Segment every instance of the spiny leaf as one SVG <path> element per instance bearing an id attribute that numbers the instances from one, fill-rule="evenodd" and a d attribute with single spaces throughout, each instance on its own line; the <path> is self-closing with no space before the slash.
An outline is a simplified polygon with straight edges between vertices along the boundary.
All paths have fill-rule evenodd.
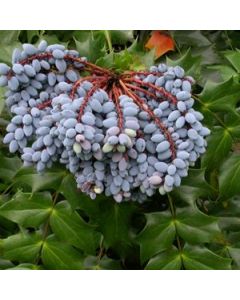
<path id="1" fill-rule="evenodd" d="M 82 220 L 82 219 L 77 213 L 72 211 L 69 205 L 66 201 L 62 201 L 57 204 L 54 209 L 51 215 L 50 220 L 51 227 L 56 236 L 61 240 L 69 243 L 74 246 L 79 248 L 89 254 L 95 254 L 97 248 L 99 244 L 100 238 L 100 234 L 95 231 L 94 232 L 94 228 Z"/>
<path id="2" fill-rule="evenodd" d="M 158 212 L 146 214 L 146 225 L 139 235 L 138 234 L 137 240 L 140 245 L 140 249 L 141 261 L 144 262 L 156 254 L 170 247 L 174 239 L 175 235 L 175 228 L 173 220 L 171 214 L 168 212 Z"/>
<path id="3" fill-rule="evenodd" d="M 219 83 L 207 82 L 202 92 L 198 95 L 201 101 L 204 103 L 203 110 L 207 108 L 215 112 L 222 112 L 233 111 L 239 99 L 240 89 L 240 85 L 237 81 L 232 78 L 222 83 Z M 227 93 L 225 92 L 228 91 Z"/>
<path id="4" fill-rule="evenodd" d="M 206 167 L 207 169 L 211 169 L 218 168 L 221 163 L 225 158 L 228 154 L 231 149 L 232 145 L 232 137 L 230 133 L 227 129 L 225 129 L 222 127 L 214 127 L 212 130 L 211 134 L 208 138 L 207 140 L 208 144 L 208 148 L 206 153 L 205 154 L 202 158 L 201 163 L 202 163 L 202 167 Z"/>
<path id="5" fill-rule="evenodd" d="M 231 154 L 225 161 L 221 167 L 220 172 L 219 183 L 220 191 L 220 195 L 223 197 L 230 197 L 239 194 L 240 192 L 239 177 L 240 179 L 240 155 L 238 154 Z"/>
<path id="6" fill-rule="evenodd" d="M 42 245 L 41 236 L 40 234 L 36 233 L 31 234 L 27 233 L 18 233 L 0 241 L 0 253 L 2 253 L 4 258 L 7 259 L 14 261 L 33 263 L 36 259 L 37 258 Z"/>
<path id="7" fill-rule="evenodd" d="M 12 199 L 4 204 L 0 208 L 0 215 L 14 222 L 15 222 L 24 227 L 36 227 L 43 223 L 50 214 L 51 213 L 52 205 L 51 194 L 47 192 L 41 193 L 29 194 L 31 193 L 22 193 L 20 190 Z"/>
<path id="8" fill-rule="evenodd" d="M 55 239 L 54 236 L 49 236 L 43 245 L 41 256 L 44 266 L 46 269 L 57 270 L 78 270 L 83 268 L 83 258 L 82 254 L 69 245 L 65 243 L 60 242 Z"/>

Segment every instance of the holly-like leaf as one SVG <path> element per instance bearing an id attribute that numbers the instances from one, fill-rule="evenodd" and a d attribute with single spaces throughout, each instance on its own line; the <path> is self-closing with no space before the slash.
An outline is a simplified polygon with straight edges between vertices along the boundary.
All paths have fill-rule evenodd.
<path id="1" fill-rule="evenodd" d="M 23 193 L 20 191 L 9 201 L 8 201 L 0 207 L 0 216 L 8 219 L 24 227 L 36 227 L 43 223 L 47 218 L 50 214 L 52 209 L 52 205 L 51 194 L 47 192 L 30 194 L 31 193 Z"/>
<path id="2" fill-rule="evenodd" d="M 55 236 L 49 236 L 43 245 L 41 256 L 44 266 L 46 269 L 57 270 L 78 270 L 83 268 L 83 258 L 82 254 L 69 245 L 65 243 L 57 241 L 54 237 Z"/>
<path id="3" fill-rule="evenodd" d="M 63 169 L 58 170 L 54 170 L 48 171 L 43 174 L 38 174 L 35 169 L 29 168 L 21 168 L 17 173 L 14 179 L 14 184 L 15 182 L 16 186 L 20 186 L 24 185 L 30 187 L 32 193 L 42 190 L 50 189 L 54 189 L 57 190 L 59 186 L 60 186 L 63 179 L 66 175 L 66 171 L 61 170 Z"/>
<path id="4" fill-rule="evenodd" d="M 186 244 L 183 250 L 182 256 L 184 268 L 188 270 L 226 270 L 231 269 L 231 259 L 222 257 L 218 255 L 206 248 L 201 246 L 193 246 L 189 244 Z"/>
<path id="5" fill-rule="evenodd" d="M 240 89 L 240 85 L 237 81 L 232 78 L 222 83 L 219 83 L 207 82 L 202 92 L 198 95 L 203 104 L 203 108 L 202 106 L 203 111 L 207 109 L 210 109 L 211 111 L 218 112 L 222 112 L 233 111 L 239 99 Z M 225 92 L 228 91 L 227 93 Z"/>
<path id="6" fill-rule="evenodd" d="M 216 254 L 205 247 L 201 246 L 194 246 L 187 243 L 181 251 L 175 248 L 170 249 L 156 256 L 149 261 L 145 269 L 155 269 L 162 270 L 166 269 L 170 270 L 174 269 L 174 270 L 182 268 L 188 270 L 226 270 L 231 269 L 231 259 L 222 257 Z"/>
<path id="7" fill-rule="evenodd" d="M 228 250 L 231 257 L 232 258 L 237 269 L 240 269 L 240 248 L 231 247 L 227 247 Z"/>
<path id="8" fill-rule="evenodd" d="M 134 36 L 133 35 L 133 30 L 110 30 L 108 31 L 109 33 L 111 38 L 112 44 L 123 45 L 124 45 L 128 42 L 133 40 Z"/>
<path id="9" fill-rule="evenodd" d="M 224 55 L 227 60 L 228 60 L 238 73 L 240 73 L 240 50 L 237 49 L 236 51 L 230 50 L 225 52 Z"/>
<path id="10" fill-rule="evenodd" d="M 117 252 L 121 254 L 125 253 L 127 248 L 131 246 L 132 241 L 130 229 L 131 219 L 133 214 L 135 210 L 133 203 L 122 203 L 118 204 L 113 200 L 108 198 L 104 198 L 99 201 L 99 213 L 96 217 L 95 222 L 98 224 L 99 228 L 104 237 L 104 241 L 107 247 L 113 247 Z"/>
<path id="11" fill-rule="evenodd" d="M 219 167 L 222 161 L 226 158 L 230 151 L 232 146 L 232 137 L 229 131 L 226 129 L 222 127 L 214 127 L 211 132 L 211 134 L 208 138 L 207 140 L 208 144 L 208 147 L 206 152 L 201 161 L 202 167 L 206 167 L 208 169 L 220 168 Z"/>
<path id="12" fill-rule="evenodd" d="M 18 157 L 14 157 L 10 158 L 6 157 L 1 153 L 0 154 L 0 178 L 7 181 L 8 182 L 12 182 L 13 177 L 15 176 L 22 164 L 19 158 Z"/>
<path id="13" fill-rule="evenodd" d="M 8 259 L 14 261 L 33 263 L 37 258 L 39 254 L 42 244 L 41 235 L 37 233 L 30 234 L 26 233 L 18 233 L 0 241 L 0 251 L 5 259 Z"/>
<path id="14" fill-rule="evenodd" d="M 88 224 L 84 221 L 82 219 L 78 213 L 71 210 L 70 205 L 66 201 L 62 201 L 57 204 L 54 209 L 51 215 L 50 220 L 51 227 L 56 236 L 62 241 L 67 242 L 76 247 L 84 251 L 89 254 L 95 254 L 95 253 L 100 241 L 100 234 L 95 231 L 93 227 Z"/>
<path id="15" fill-rule="evenodd" d="M 223 197 L 230 197 L 239 194 L 240 192 L 239 177 L 240 179 L 240 155 L 238 154 L 231 154 L 224 162 L 222 166 L 221 165 L 219 180 L 220 195 Z"/>
<path id="16" fill-rule="evenodd" d="M 106 43 L 105 39 L 104 34 L 99 33 L 93 34 L 95 33 L 89 33 L 86 38 L 85 40 L 78 41 L 78 37 L 74 37 L 74 39 L 76 46 L 77 51 L 79 52 L 81 56 L 86 56 L 92 62 L 94 62 L 99 58 L 105 55 L 106 53 L 105 43 Z"/>
<path id="17" fill-rule="evenodd" d="M 155 57 L 158 58 L 160 57 L 169 51 L 175 50 L 174 49 L 174 41 L 171 36 L 167 33 L 163 31 L 153 31 L 150 38 L 149 39 L 145 45 L 146 48 L 149 49 L 155 49 Z"/>
<path id="18" fill-rule="evenodd" d="M 151 259 L 150 260 L 147 264 L 145 268 L 147 270 L 180 270 L 182 265 L 182 259 L 180 254 L 177 248 L 173 247 L 157 255 Z"/>
<path id="19" fill-rule="evenodd" d="M 193 244 L 200 243 L 213 242 L 214 239 L 220 234 L 220 230 L 218 226 L 218 219 L 215 217 L 209 216 L 203 213 L 196 207 L 195 208 L 191 207 L 179 208 L 176 211 L 176 216 L 174 221 L 176 226 L 177 233 L 183 240 Z"/>
<path id="20" fill-rule="evenodd" d="M 141 261 L 143 262 L 171 246 L 177 233 L 178 237 L 179 236 L 185 241 L 193 243 L 203 243 L 212 241 L 220 232 L 217 222 L 217 218 L 211 217 L 200 212 L 197 207 L 190 207 L 178 208 L 173 216 L 168 212 L 159 212 L 151 213 L 146 215 L 147 219 L 146 226 L 138 236 L 137 239 L 140 245 L 140 249 Z"/>
<path id="21" fill-rule="evenodd" d="M 172 245 L 176 233 L 174 224 L 172 216 L 169 212 L 156 212 L 152 213 L 146 214 L 146 224 L 144 228 L 138 236 L 137 240 L 140 245 L 140 251 L 141 261 L 144 262 L 156 254 L 168 248 Z"/>

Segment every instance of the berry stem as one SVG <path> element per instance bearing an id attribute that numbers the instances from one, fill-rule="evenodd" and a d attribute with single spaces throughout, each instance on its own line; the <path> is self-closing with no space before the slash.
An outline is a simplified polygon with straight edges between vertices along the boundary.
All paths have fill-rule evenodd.
<path id="1" fill-rule="evenodd" d="M 166 138 L 170 144 L 170 148 L 172 153 L 172 159 L 175 159 L 176 157 L 175 145 L 170 133 L 163 123 L 160 120 L 154 113 L 148 105 L 148 104 L 144 102 L 141 98 L 134 93 L 128 89 L 122 80 L 119 80 L 119 82 L 123 89 L 126 94 L 133 99 L 136 104 L 143 110 L 147 112 L 164 134 Z"/>
<path id="2" fill-rule="evenodd" d="M 170 93 L 166 91 L 163 87 L 158 87 L 151 83 L 145 82 L 144 82 L 141 80 L 134 78 L 127 78 L 126 77 L 125 82 L 130 82 L 130 83 L 134 82 L 142 86 L 148 87 L 153 89 L 157 92 L 162 93 L 165 98 L 169 99 L 172 103 L 176 105 L 177 104 L 177 100 L 175 96 L 174 96 Z"/>
<path id="3" fill-rule="evenodd" d="M 123 114 L 122 110 L 120 106 L 119 99 L 119 95 L 120 97 L 119 91 L 115 84 L 114 83 L 112 87 L 113 97 L 113 101 L 115 105 L 118 116 L 118 126 L 120 129 L 121 131 L 123 128 L 123 123 L 124 119 L 123 118 Z"/>

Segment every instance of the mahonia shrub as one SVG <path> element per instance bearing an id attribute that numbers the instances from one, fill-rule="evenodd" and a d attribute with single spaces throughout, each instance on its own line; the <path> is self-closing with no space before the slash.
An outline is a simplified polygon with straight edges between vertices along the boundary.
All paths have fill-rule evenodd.
<path id="1" fill-rule="evenodd" d="M 159 32 L 158 36 L 176 43 L 181 52 L 173 51 L 159 61 L 156 56 L 159 51 L 145 49 L 152 33 L 147 31 L 62 31 L 12 31 L 1 33 L 2 49 L 9 49 L 0 55 L 0 81 L 2 101 L 0 172 L 1 185 L 0 210 L 0 268 L 5 269 L 237 269 L 239 265 L 238 232 L 238 198 L 239 188 L 237 182 L 239 170 L 238 140 L 239 136 L 238 96 L 240 89 L 238 74 L 239 51 L 222 49 L 223 40 L 228 39 L 237 43 L 233 32 L 217 34 L 212 32 Z"/>

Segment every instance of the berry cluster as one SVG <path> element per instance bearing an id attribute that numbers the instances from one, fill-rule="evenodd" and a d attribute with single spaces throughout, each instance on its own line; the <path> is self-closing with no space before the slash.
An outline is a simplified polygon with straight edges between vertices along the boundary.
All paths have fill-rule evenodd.
<path id="1" fill-rule="evenodd" d="M 164 64 L 151 67 L 149 71 L 128 71 L 118 74 L 90 63 L 75 50 L 67 50 L 61 45 L 49 45 L 43 40 L 37 47 L 30 44 L 23 44 L 23 50 L 15 49 L 12 59 L 12 68 L 4 64 L 0 64 L 0 86 L 7 86 L 6 103 L 13 115 L 3 142 L 8 145 L 11 153 L 20 152 L 25 166 L 34 164 L 39 172 L 43 172 L 45 168 L 50 168 L 56 160 L 63 164 L 75 175 L 78 187 L 92 198 L 103 192 L 108 196 L 113 196 L 117 202 L 130 199 L 142 202 L 158 190 L 162 195 L 181 185 L 181 178 L 187 176 L 189 164 L 193 166 L 199 155 L 205 152 L 206 142 L 204 138 L 211 132 L 201 124 L 202 114 L 192 109 L 194 102 L 191 96 L 192 77 L 186 77 L 181 67 L 168 67 Z"/>

